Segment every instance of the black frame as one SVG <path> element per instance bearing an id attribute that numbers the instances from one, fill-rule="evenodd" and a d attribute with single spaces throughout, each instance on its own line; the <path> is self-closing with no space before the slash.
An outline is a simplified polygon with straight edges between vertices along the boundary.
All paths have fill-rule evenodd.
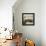
<path id="1" fill-rule="evenodd" d="M 35 25 L 35 13 L 22 13 L 22 25 L 31 25 Z M 32 18 L 34 19 L 29 19 L 29 18 L 26 20 L 24 20 L 24 15 L 27 16 L 28 15 L 32 15 L 33 17 Z M 29 24 L 30 23 L 26 24 L 26 22 L 32 22 Z M 32 23 L 33 24 L 31 24 L 31 23 Z"/>

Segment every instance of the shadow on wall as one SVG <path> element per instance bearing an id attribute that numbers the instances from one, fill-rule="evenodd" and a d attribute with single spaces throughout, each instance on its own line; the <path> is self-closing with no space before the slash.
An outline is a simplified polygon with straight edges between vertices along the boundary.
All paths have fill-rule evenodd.
<path id="1" fill-rule="evenodd" d="M 23 0 L 17 0 L 13 6 L 12 7 L 13 9 L 17 9 L 21 4 L 22 2 L 23 4 Z"/>

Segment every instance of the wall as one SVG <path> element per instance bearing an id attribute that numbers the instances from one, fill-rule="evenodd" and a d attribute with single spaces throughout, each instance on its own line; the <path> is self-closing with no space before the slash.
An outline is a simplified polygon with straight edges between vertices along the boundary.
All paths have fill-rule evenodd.
<path id="1" fill-rule="evenodd" d="M 10 29 L 12 28 L 12 8 L 13 4 L 17 1 L 15 0 L 0 0 L 0 27 L 6 27 Z"/>
<path id="2" fill-rule="evenodd" d="M 22 1 L 19 5 L 18 4 L 16 8 L 16 3 L 13 7 L 13 10 L 15 22 L 14 21 L 15 26 L 15 30 L 18 30 L 18 32 L 22 32 L 23 34 L 24 39 L 27 39 L 25 38 L 29 39 L 34 40 L 36 45 L 37 46 L 41 46 L 41 32 L 40 34 L 41 30 L 41 1 L 39 0 L 23 0 L 23 3 Z M 23 26 L 22 23 L 22 13 L 35 13 L 35 25 L 33 26 Z M 18 2 L 20 2 L 19 0 Z"/>
<path id="3" fill-rule="evenodd" d="M 42 39 L 41 38 L 42 44 L 42 46 L 46 46 L 46 0 L 42 0 L 41 3 L 41 37 Z"/>

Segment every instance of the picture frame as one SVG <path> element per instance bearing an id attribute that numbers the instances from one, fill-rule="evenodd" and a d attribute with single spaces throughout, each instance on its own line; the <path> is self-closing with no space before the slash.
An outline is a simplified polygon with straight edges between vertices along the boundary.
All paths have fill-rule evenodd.
<path id="1" fill-rule="evenodd" d="M 35 13 L 22 13 L 22 25 L 35 25 Z"/>
<path id="2" fill-rule="evenodd" d="M 13 12 L 13 20 L 12 18 L 13 24 L 13 32 L 15 29 L 15 17 Z"/>

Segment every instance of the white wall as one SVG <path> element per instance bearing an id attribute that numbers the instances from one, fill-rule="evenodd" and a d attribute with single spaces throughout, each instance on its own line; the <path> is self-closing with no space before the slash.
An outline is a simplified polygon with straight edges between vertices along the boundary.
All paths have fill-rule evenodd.
<path id="1" fill-rule="evenodd" d="M 6 27 L 10 29 L 12 28 L 12 7 L 16 1 L 17 0 L 0 0 L 0 27 Z"/>
<path id="2" fill-rule="evenodd" d="M 18 31 L 23 33 L 23 37 L 26 38 L 31 39 L 35 41 L 36 46 L 41 46 L 41 32 L 40 34 L 41 30 L 41 1 L 39 0 L 23 0 L 23 2 L 19 3 L 21 4 L 16 7 L 15 6 L 17 5 L 14 5 L 14 8 L 13 8 L 15 23 L 14 21 L 15 25 L 15 29 L 19 30 Z M 35 25 L 33 26 L 23 26 L 22 23 L 22 13 L 35 13 Z M 19 2 L 19 1 L 18 0 L 18 2 Z"/>
<path id="3" fill-rule="evenodd" d="M 46 0 L 42 0 L 41 3 L 41 37 L 42 39 L 41 38 L 42 42 L 42 46 L 46 46 Z"/>

